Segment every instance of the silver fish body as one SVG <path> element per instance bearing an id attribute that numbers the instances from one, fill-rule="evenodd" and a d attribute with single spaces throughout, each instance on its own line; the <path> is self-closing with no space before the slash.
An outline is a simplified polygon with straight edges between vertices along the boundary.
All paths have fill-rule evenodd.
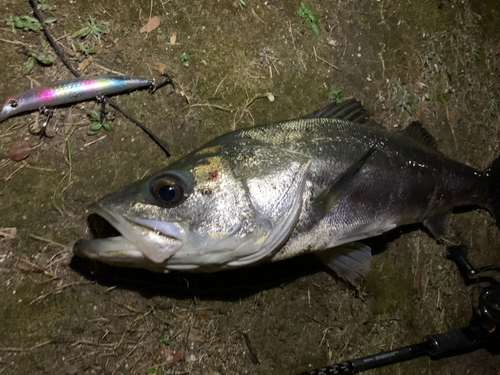
<path id="1" fill-rule="evenodd" d="M 335 270 L 351 281 L 365 274 L 371 257 L 367 248 L 355 241 L 381 234 L 400 225 L 422 222 L 437 236 L 443 234 L 448 216 L 455 206 L 477 205 L 494 210 L 491 200 L 492 182 L 491 171 L 481 172 L 445 157 L 434 147 L 433 140 L 419 123 L 402 132 L 390 132 L 378 127 L 336 118 L 313 117 L 238 130 L 218 137 L 157 173 L 104 198 L 92 207 L 101 224 L 114 227 L 114 235 L 99 234 L 99 225 L 92 219 L 94 238 L 80 240 L 75 245 L 74 254 L 116 265 L 145 268 L 162 272 L 174 270 L 208 272 L 256 264 L 262 261 L 283 259 L 307 252 L 315 252 Z"/>

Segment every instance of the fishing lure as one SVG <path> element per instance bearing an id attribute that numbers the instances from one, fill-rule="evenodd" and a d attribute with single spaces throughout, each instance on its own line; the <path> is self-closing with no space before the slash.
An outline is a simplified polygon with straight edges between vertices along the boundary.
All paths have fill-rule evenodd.
<path id="1" fill-rule="evenodd" d="M 167 76 L 166 80 L 159 85 L 155 85 L 155 81 L 146 78 L 133 76 L 104 75 L 102 76 L 89 76 L 59 81 L 53 83 L 45 86 L 35 88 L 7 99 L 0 114 L 0 122 L 12 116 L 38 109 L 47 115 L 47 122 L 50 116 L 46 109 L 68 104 L 94 99 L 102 100 L 106 96 L 142 89 L 148 89 L 152 92 L 158 88 L 168 84 L 172 83 L 171 78 Z"/>

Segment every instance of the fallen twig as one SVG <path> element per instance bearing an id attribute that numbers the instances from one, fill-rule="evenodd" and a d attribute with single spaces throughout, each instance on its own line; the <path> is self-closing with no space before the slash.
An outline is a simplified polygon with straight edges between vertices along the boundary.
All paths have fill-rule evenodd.
<path id="1" fill-rule="evenodd" d="M 26 348 L 6 347 L 0 347 L 0 352 L 22 352 L 31 351 L 37 349 L 53 342 L 53 339 L 46 341 L 36 345 L 30 348 Z"/>
<path id="2" fill-rule="evenodd" d="M 73 282 L 62 286 L 52 291 L 41 295 L 29 303 L 29 305 L 31 305 L 35 302 L 43 299 L 47 297 L 52 294 L 56 294 L 61 292 L 63 290 L 71 286 L 82 285 L 92 284 L 95 282 L 91 281 L 89 282 Z"/>
<path id="3" fill-rule="evenodd" d="M 330 63 L 321 57 L 317 55 L 315 47 L 313 47 L 314 53 L 316 58 L 338 71 L 340 71 L 340 69 L 334 65 Z"/>
<path id="4" fill-rule="evenodd" d="M 41 171 L 51 172 L 55 172 L 57 170 L 55 169 L 49 168 L 35 167 L 37 166 L 26 165 L 26 168 L 33 169 Z"/>
<path id="5" fill-rule="evenodd" d="M 30 237 L 37 240 L 51 244 L 57 246 L 61 247 L 65 249 L 69 249 L 69 246 L 65 245 L 62 244 L 49 239 L 44 238 L 30 233 L 29 236 Z"/>
<path id="6" fill-rule="evenodd" d="M 92 64 L 97 67 L 110 73 L 116 74 L 119 75 L 125 75 L 124 73 L 113 70 L 105 67 L 99 64 L 94 61 L 93 62 Z"/>
<path id="7" fill-rule="evenodd" d="M 23 164 L 10 174 L 8 177 L 4 178 L 5 181 L 7 181 L 13 177 L 14 175 L 15 174 L 20 170 L 25 167 L 26 167 L 27 164 L 25 163 Z"/>
<path id="8" fill-rule="evenodd" d="M 232 112 L 236 109 L 231 109 L 231 108 L 219 105 L 207 103 L 194 103 L 196 104 L 189 105 L 188 108 L 199 107 L 211 107 L 219 109 L 224 111 L 231 112 Z"/>
<path id="9" fill-rule="evenodd" d="M 105 137 L 106 139 L 106 135 L 105 135 L 101 137 L 96 140 L 92 141 L 88 143 L 84 144 L 84 147 L 87 147 L 96 143 L 104 139 Z"/>
<path id="10" fill-rule="evenodd" d="M 17 44 L 25 46 L 29 46 L 30 45 L 22 42 L 17 41 L 13 41 L 0 38 L 0 41 L 7 43 L 13 44 Z"/>

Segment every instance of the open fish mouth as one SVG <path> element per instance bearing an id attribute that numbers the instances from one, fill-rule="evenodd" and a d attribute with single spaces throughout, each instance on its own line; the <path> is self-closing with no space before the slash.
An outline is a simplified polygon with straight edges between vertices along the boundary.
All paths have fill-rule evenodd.
<path id="1" fill-rule="evenodd" d="M 176 223 L 156 221 L 150 219 L 124 216 L 106 208 L 99 202 L 91 206 L 92 212 L 88 219 L 89 228 L 92 236 L 86 239 L 81 239 L 76 242 L 73 250 L 75 255 L 119 266 L 142 267 L 153 269 L 165 269 L 165 264 L 182 246 L 185 233 Z"/>

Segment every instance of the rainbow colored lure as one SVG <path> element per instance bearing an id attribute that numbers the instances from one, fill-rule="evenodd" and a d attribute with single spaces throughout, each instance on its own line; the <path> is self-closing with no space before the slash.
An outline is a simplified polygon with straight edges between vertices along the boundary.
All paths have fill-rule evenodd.
<path id="1" fill-rule="evenodd" d="M 83 101 L 130 91 L 147 88 L 154 90 L 155 86 L 154 81 L 142 77 L 110 75 L 105 75 L 101 76 L 91 76 L 59 81 L 46 86 L 38 87 L 7 99 L 0 114 L 0 122 L 12 116 L 37 109 L 42 108 L 49 108 Z"/>

